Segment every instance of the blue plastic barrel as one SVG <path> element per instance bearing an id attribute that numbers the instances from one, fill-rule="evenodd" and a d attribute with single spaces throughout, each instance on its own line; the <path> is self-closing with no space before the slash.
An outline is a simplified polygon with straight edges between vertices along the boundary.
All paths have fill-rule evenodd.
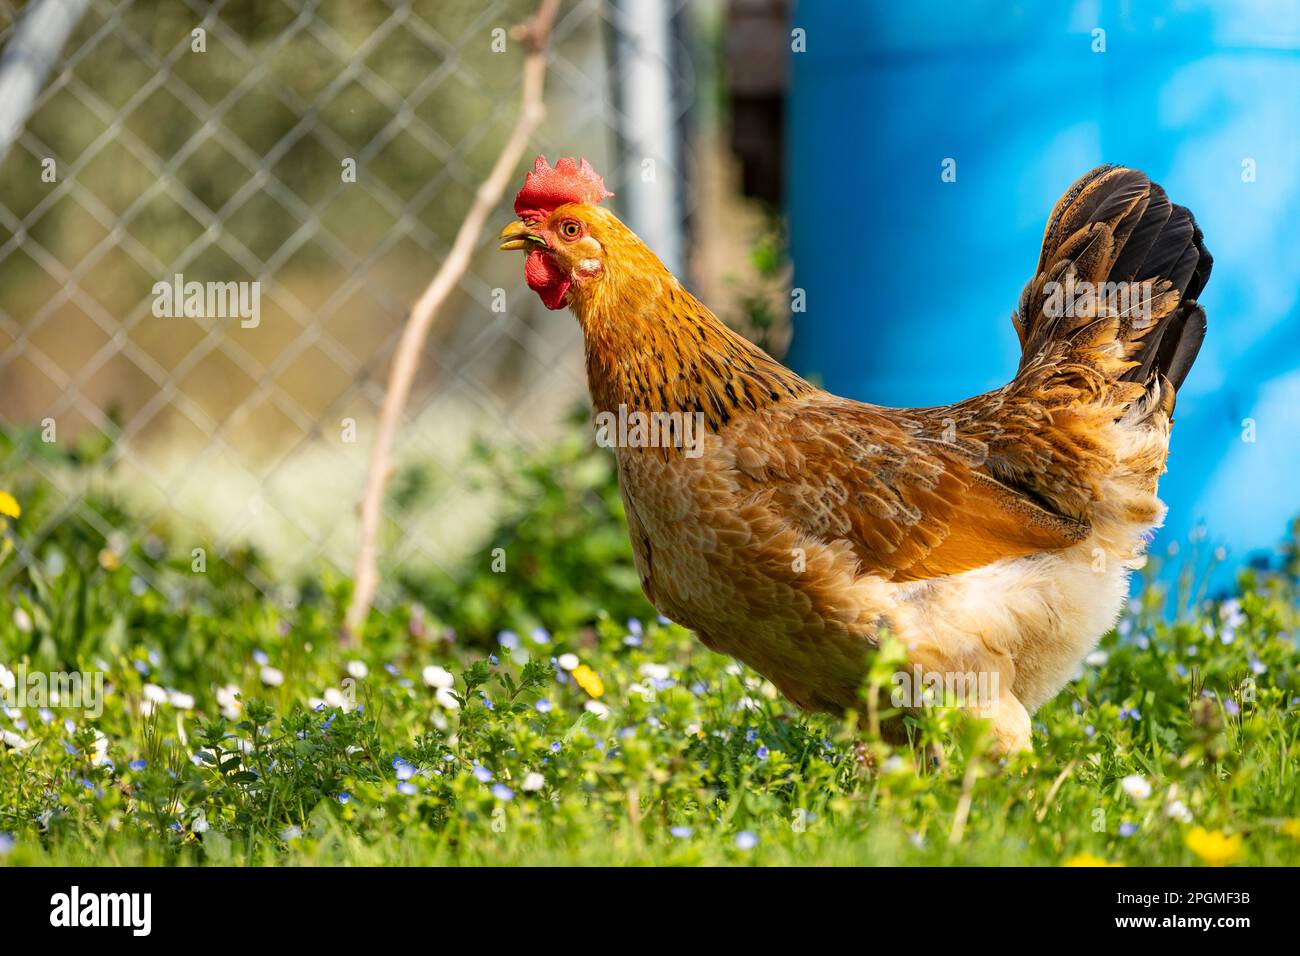
<path id="1" fill-rule="evenodd" d="M 795 286 L 805 290 L 806 312 L 796 315 L 790 363 L 837 393 L 885 405 L 943 404 L 1004 384 L 1015 371 L 1019 347 L 1008 317 L 1035 265 L 1046 217 L 1061 192 L 1084 171 L 1105 161 L 1139 167 L 1197 215 L 1216 264 L 1203 297 L 1210 328 L 1199 358 L 1179 396 L 1168 472 L 1160 490 L 1171 511 L 1155 546 L 1157 554 L 1203 530 L 1206 549 L 1222 546 L 1227 556 L 1212 580 L 1216 589 L 1229 585 L 1237 567 L 1273 553 L 1300 510 L 1300 4 L 1285 0 L 1102 2 L 846 3 L 818 0 L 797 3 L 791 26 L 803 30 L 804 52 L 792 52 L 787 137 L 788 201 Z M 955 161 L 955 182 L 942 178 L 945 160 Z"/>

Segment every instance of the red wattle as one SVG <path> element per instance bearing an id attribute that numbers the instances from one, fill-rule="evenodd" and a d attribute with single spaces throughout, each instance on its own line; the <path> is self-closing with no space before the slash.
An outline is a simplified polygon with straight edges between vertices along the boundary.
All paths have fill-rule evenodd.
<path id="1" fill-rule="evenodd" d="M 548 254 L 538 248 L 527 254 L 525 266 L 525 276 L 527 283 L 539 296 L 546 307 L 552 310 L 558 310 L 564 307 L 566 295 L 570 285 L 570 279 L 554 262 Z"/>

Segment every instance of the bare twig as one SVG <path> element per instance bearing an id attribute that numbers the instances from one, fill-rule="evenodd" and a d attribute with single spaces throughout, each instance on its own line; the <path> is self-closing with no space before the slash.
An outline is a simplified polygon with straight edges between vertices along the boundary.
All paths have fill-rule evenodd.
<path id="1" fill-rule="evenodd" d="M 1045 796 L 1043 804 L 1036 816 L 1038 823 L 1043 820 L 1051 807 L 1053 800 L 1063 784 L 1076 765 L 1078 760 L 1071 759 L 1055 779 Z"/>
<path id="2" fill-rule="evenodd" d="M 345 643 L 359 638 L 378 586 L 377 543 L 385 487 L 392 471 L 391 457 L 394 440 L 409 394 L 425 339 L 444 302 L 464 274 L 487 219 L 501 199 L 531 137 L 545 116 L 543 93 L 546 65 L 546 50 L 561 0 L 540 0 L 536 15 L 514 29 L 512 36 L 529 50 L 523 64 L 521 108 L 518 120 L 487 178 L 479 187 L 472 206 L 457 233 L 449 255 L 411 311 L 395 353 L 371 451 L 367 481 L 361 507 L 360 536 L 354 571 L 354 592 L 346 614 L 343 636 Z"/>
<path id="3" fill-rule="evenodd" d="M 969 755 L 963 777 L 958 804 L 955 812 L 948 840 L 950 846 L 957 846 L 962 840 L 973 800 L 973 788 L 977 777 L 978 758 L 973 755 Z"/>

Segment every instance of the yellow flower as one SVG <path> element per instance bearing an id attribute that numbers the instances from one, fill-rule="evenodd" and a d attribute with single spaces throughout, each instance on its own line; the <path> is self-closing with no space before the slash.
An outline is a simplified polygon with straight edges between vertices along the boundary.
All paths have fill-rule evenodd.
<path id="1" fill-rule="evenodd" d="M 1285 821 L 1281 824 L 1279 829 L 1283 834 L 1300 842 L 1300 819 L 1293 818 Z"/>
<path id="2" fill-rule="evenodd" d="M 1238 834 L 1231 834 L 1221 831 L 1209 831 L 1202 827 L 1194 827 L 1186 836 L 1186 845 L 1204 862 L 1213 866 L 1223 866 L 1237 861 L 1242 853 L 1242 837 Z"/>
<path id="3" fill-rule="evenodd" d="M 593 698 L 598 698 L 603 695 L 604 691 L 603 681 L 591 668 L 584 664 L 580 664 L 571 672 L 577 684 Z"/>
<path id="4" fill-rule="evenodd" d="M 1093 868 L 1116 867 L 1123 867 L 1122 863 L 1111 863 L 1104 859 L 1084 851 L 1064 861 L 1063 866 L 1068 867 L 1088 867 Z"/>
<path id="5" fill-rule="evenodd" d="M 120 558 L 118 554 L 110 548 L 103 548 L 98 555 L 98 562 L 105 570 L 112 571 L 117 569 L 120 565 Z"/>
<path id="6" fill-rule="evenodd" d="M 0 490 L 0 515 L 4 515 L 15 519 L 21 516 L 21 507 L 13 495 L 6 491 Z"/>

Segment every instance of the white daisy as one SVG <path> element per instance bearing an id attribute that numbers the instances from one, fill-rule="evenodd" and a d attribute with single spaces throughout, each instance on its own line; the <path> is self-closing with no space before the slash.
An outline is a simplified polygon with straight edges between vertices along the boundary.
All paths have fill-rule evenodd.
<path id="1" fill-rule="evenodd" d="M 441 666 L 435 665 L 429 665 L 422 669 L 422 677 L 426 686 L 440 690 L 448 689 L 454 686 L 455 680 L 454 675 Z"/>
<path id="2" fill-rule="evenodd" d="M 360 680 L 364 679 L 369 675 L 368 666 L 362 661 L 358 660 L 348 661 L 346 667 L 347 673 L 355 679 Z"/>
<path id="3" fill-rule="evenodd" d="M 649 679 L 657 681 L 664 681 L 670 679 L 671 675 L 671 671 L 666 665 L 648 662 L 641 665 L 640 670 L 641 675 Z"/>
<path id="4" fill-rule="evenodd" d="M 443 687 L 438 689 L 435 695 L 435 699 L 438 704 L 445 709 L 450 710 L 454 710 L 458 709 L 460 705 L 457 699 L 453 696 L 449 687 Z"/>
<path id="5" fill-rule="evenodd" d="M 1123 791 L 1131 798 L 1135 800 L 1145 800 L 1151 795 L 1152 789 L 1151 785 L 1147 779 L 1140 775 L 1129 775 L 1122 779 L 1121 784 Z"/>
<path id="6" fill-rule="evenodd" d="M 231 684 L 218 688 L 215 695 L 222 714 L 228 720 L 238 720 L 242 713 L 242 701 L 238 699 L 240 688 L 235 685 Z"/>

